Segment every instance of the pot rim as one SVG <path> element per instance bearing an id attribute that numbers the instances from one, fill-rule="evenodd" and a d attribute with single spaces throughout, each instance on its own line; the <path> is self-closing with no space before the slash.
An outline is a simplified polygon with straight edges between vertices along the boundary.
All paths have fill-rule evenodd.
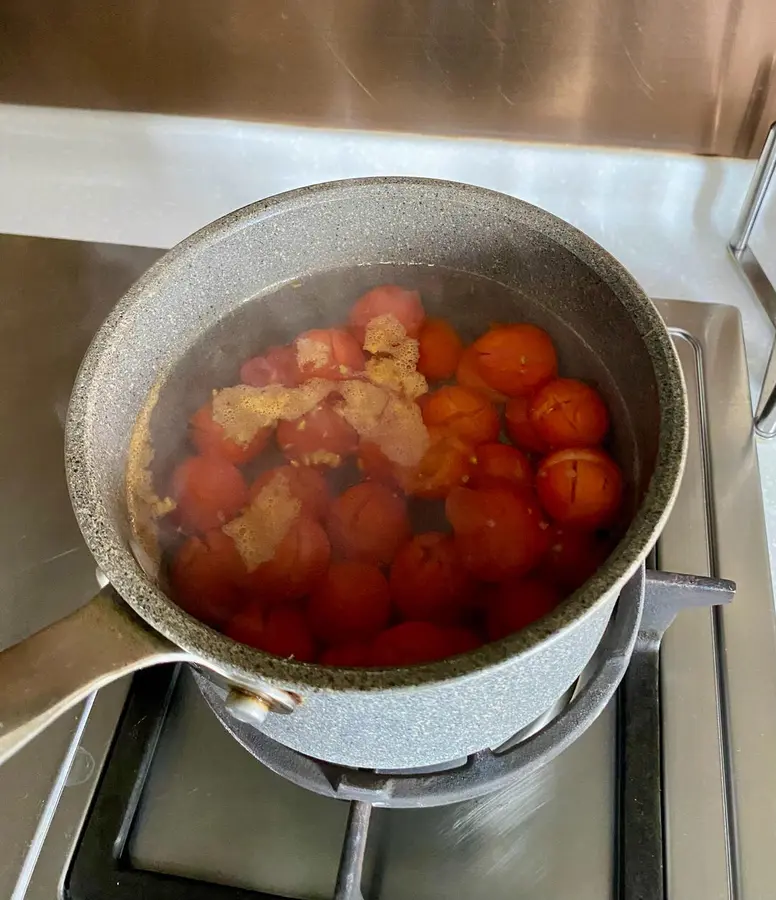
<path id="1" fill-rule="evenodd" d="M 328 182 L 291 190 L 245 206 L 203 227 L 163 255 L 123 296 L 98 331 L 84 356 L 71 396 L 65 433 L 65 467 L 72 505 L 85 540 L 101 569 L 124 599 L 154 629 L 213 669 L 248 686 L 266 680 L 297 690 L 376 691 L 443 682 L 503 665 L 518 656 L 532 654 L 594 614 L 613 592 L 619 592 L 651 550 L 668 517 L 678 491 L 687 452 L 688 434 L 687 398 L 681 368 L 673 343 L 656 307 L 625 268 L 590 237 L 566 221 L 518 198 L 472 185 L 416 177 L 388 176 Z M 287 211 L 327 201 L 331 194 L 370 192 L 377 189 L 445 192 L 454 194 L 457 203 L 503 207 L 505 219 L 519 217 L 523 225 L 543 233 L 575 256 L 608 286 L 629 313 L 647 349 L 655 373 L 660 413 L 657 457 L 649 486 L 629 527 L 606 562 L 593 577 L 544 618 L 515 634 L 462 655 L 430 664 L 385 669 L 334 668 L 279 658 L 229 639 L 186 614 L 144 573 L 104 506 L 92 478 L 99 461 L 91 457 L 88 443 L 104 388 L 98 375 L 115 349 L 115 333 L 118 325 L 150 296 L 193 251 L 218 244 L 226 236 Z"/>

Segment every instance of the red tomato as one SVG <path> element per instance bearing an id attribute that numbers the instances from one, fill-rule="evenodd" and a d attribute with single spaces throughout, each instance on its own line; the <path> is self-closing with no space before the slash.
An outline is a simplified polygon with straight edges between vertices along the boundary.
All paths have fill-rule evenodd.
<path id="1" fill-rule="evenodd" d="M 333 468 L 339 466 L 345 457 L 356 452 L 358 445 L 358 435 L 332 405 L 324 403 L 309 413 L 293 421 L 282 421 L 278 423 L 276 435 L 279 447 L 288 459 L 306 465 L 325 465 Z"/>
<path id="2" fill-rule="evenodd" d="M 369 441 L 361 441 L 359 445 L 357 465 L 365 478 L 371 480 L 381 482 L 391 487 L 401 487 L 405 479 L 400 467 L 387 458 L 381 449 L 376 443 Z"/>
<path id="3" fill-rule="evenodd" d="M 377 565 L 388 564 L 392 561 L 398 549 L 409 537 L 411 532 L 405 501 L 385 485 L 374 482 L 364 482 L 351 487 L 333 501 L 328 523 L 329 535 L 334 549 L 341 557 Z"/>
<path id="4" fill-rule="evenodd" d="M 212 415 L 212 403 L 207 403 L 190 418 L 190 434 L 192 442 L 202 456 L 213 455 L 220 456 L 235 465 L 243 465 L 261 453 L 267 445 L 272 432 L 270 427 L 259 429 L 250 444 L 244 446 L 227 437 L 221 425 L 214 421 Z"/>
<path id="5" fill-rule="evenodd" d="M 372 645 L 372 665 L 384 667 L 404 666 L 431 662 L 442 659 L 450 654 L 450 642 L 446 629 L 438 625 L 427 622 L 405 622 L 388 629 L 377 636 Z"/>
<path id="6" fill-rule="evenodd" d="M 295 387 L 299 385 L 301 378 L 296 359 L 296 349 L 292 346 L 276 346 L 270 348 L 265 355 L 254 357 L 248 360 L 241 366 L 240 373 L 241 382 L 255 387 L 263 387 L 273 384 L 289 387 Z"/>
<path id="7" fill-rule="evenodd" d="M 564 378 L 559 378 L 551 381 L 538 390 L 531 400 L 529 408 L 529 418 L 538 436 L 547 446 L 557 449 L 595 446 L 603 440 L 609 428 L 609 416 L 606 406 L 597 391 L 580 381 Z"/>
<path id="8" fill-rule="evenodd" d="M 190 532 L 203 532 L 219 527 L 234 517 L 247 502 L 248 493 L 246 484 L 240 471 L 228 461 L 218 456 L 196 456 L 188 458 L 177 466 L 172 475 L 171 496 L 176 501 L 178 518 L 183 529 Z"/>
<path id="9" fill-rule="evenodd" d="M 330 543 L 322 527 L 310 517 L 302 514 L 291 526 L 276 548 L 273 558 L 261 564 L 247 575 L 249 582 L 257 597 L 265 603 L 277 603 L 297 600 L 307 595 L 323 577 L 330 561 Z"/>
<path id="10" fill-rule="evenodd" d="M 537 566 L 549 547 L 549 524 L 545 521 L 537 498 L 530 492 L 500 486 L 478 490 L 457 487 L 451 490 L 446 502 L 446 513 L 455 533 L 456 544 L 466 568 L 476 577 L 484 581 L 502 581 L 508 578 L 525 574 Z"/>
<path id="11" fill-rule="evenodd" d="M 372 289 L 357 300 L 350 312 L 349 321 L 353 333 L 360 343 L 363 344 L 367 326 L 373 319 L 386 315 L 393 315 L 404 327 L 409 337 L 417 338 L 426 315 L 418 292 L 405 289 L 395 285 L 384 285 Z"/>
<path id="12" fill-rule="evenodd" d="M 541 568 L 546 578 L 553 581 L 566 591 L 574 591 L 587 581 L 605 561 L 611 549 L 611 544 L 592 532 L 578 530 L 557 525 L 552 525 L 550 548 Z"/>
<path id="13" fill-rule="evenodd" d="M 321 520 L 326 516 L 331 500 L 330 492 L 326 480 L 317 469 L 307 466 L 284 465 L 262 472 L 249 488 L 249 500 L 253 501 L 261 492 L 264 488 L 278 478 L 285 480 L 291 496 L 300 501 L 303 513 L 317 520 Z"/>
<path id="14" fill-rule="evenodd" d="M 333 380 L 341 380 L 353 377 L 354 373 L 363 371 L 365 362 L 364 354 L 357 340 L 348 332 L 340 329 L 331 328 L 311 330 L 300 334 L 295 341 L 297 363 L 303 379 L 318 378 Z"/>
<path id="15" fill-rule="evenodd" d="M 478 390 L 484 394 L 491 402 L 496 404 L 505 402 L 508 398 L 504 394 L 491 388 L 484 380 L 477 369 L 478 354 L 473 345 L 463 351 L 456 370 L 456 380 L 460 386 Z"/>
<path id="16" fill-rule="evenodd" d="M 398 473 L 398 477 L 408 493 L 426 499 L 445 499 L 452 487 L 468 482 L 475 459 L 473 450 L 469 445 L 454 435 L 446 433 L 441 429 L 429 428 L 430 444 L 417 468 L 409 473 Z"/>
<path id="17" fill-rule="evenodd" d="M 539 466 L 536 479 L 537 491 L 542 504 L 551 517 L 561 524 L 594 530 L 612 524 L 620 508 L 623 490 L 622 475 L 616 463 L 604 451 L 593 448 L 574 448 L 555 452 L 544 458 Z"/>
<path id="18" fill-rule="evenodd" d="M 536 576 L 521 580 L 510 580 L 494 588 L 487 601 L 486 623 L 488 636 L 491 641 L 497 640 L 522 629 L 551 612 L 561 600 L 561 596 L 556 586 Z"/>
<path id="19" fill-rule="evenodd" d="M 430 381 L 444 380 L 454 377 L 463 349 L 462 341 L 453 327 L 447 320 L 439 318 L 431 318 L 425 320 L 419 335 L 419 360 L 416 369 Z"/>
<path id="20" fill-rule="evenodd" d="M 348 561 L 333 564 L 312 594 L 308 606 L 308 618 L 314 634 L 323 642 L 330 645 L 357 640 L 368 640 L 387 626 L 391 612 L 391 602 L 388 584 L 384 576 L 376 566 L 359 562 Z"/>
<path id="21" fill-rule="evenodd" d="M 232 540 L 219 529 L 214 529 L 205 533 L 203 537 L 194 536 L 187 539 L 176 552 L 170 567 L 171 594 L 176 603 L 192 616 L 214 627 L 221 627 L 245 601 L 243 590 L 246 573 L 242 560 Z"/>
<path id="22" fill-rule="evenodd" d="M 472 344 L 477 354 L 477 371 L 486 383 L 496 390 L 513 397 L 527 395 L 555 376 L 557 369 L 557 356 L 549 335 L 541 329 L 533 325 L 525 323 L 494 327 Z"/>
<path id="23" fill-rule="evenodd" d="M 303 613 L 293 606 L 275 608 L 264 614 L 260 603 L 253 603 L 232 619 L 224 632 L 228 637 L 279 657 L 308 662 L 314 661 L 316 654 L 315 643 Z"/>
<path id="24" fill-rule="evenodd" d="M 371 647 L 368 642 L 352 641 L 346 643 L 334 645 L 323 652 L 320 657 L 320 663 L 326 666 L 356 668 L 369 667 L 372 663 Z"/>
<path id="25" fill-rule="evenodd" d="M 399 550 L 391 568 L 390 585 L 392 598 L 401 616 L 408 620 L 435 621 L 441 624 L 459 621 L 467 606 L 473 592 L 473 583 L 462 563 L 452 537 L 438 532 L 429 532 L 415 536 Z"/>
<path id="26" fill-rule="evenodd" d="M 453 656 L 470 652 L 482 646 L 483 642 L 479 635 L 469 628 L 457 626 L 446 628 L 446 638 L 449 650 L 448 656 Z"/>
<path id="27" fill-rule="evenodd" d="M 544 454 L 549 451 L 548 445 L 539 436 L 529 417 L 530 396 L 510 399 L 505 408 L 505 429 L 511 441 L 518 447 L 525 451 L 533 453 Z"/>
<path id="28" fill-rule="evenodd" d="M 440 428 L 474 446 L 487 441 L 495 441 L 499 435 L 500 425 L 498 412 L 491 402 L 479 391 L 454 385 L 456 386 L 445 386 L 430 394 L 423 404 L 423 419 L 427 426 Z"/>
<path id="29" fill-rule="evenodd" d="M 497 486 L 503 482 L 523 488 L 529 488 L 533 486 L 534 476 L 532 467 L 528 459 L 523 452 L 513 447 L 497 442 L 490 442 L 479 445 L 476 450 L 476 464 L 473 468 L 470 481 L 470 486 L 478 488 L 482 487 Z"/>

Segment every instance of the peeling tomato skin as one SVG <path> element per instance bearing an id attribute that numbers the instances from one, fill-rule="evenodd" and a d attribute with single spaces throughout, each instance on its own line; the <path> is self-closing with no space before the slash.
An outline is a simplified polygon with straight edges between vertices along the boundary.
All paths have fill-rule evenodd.
<path id="1" fill-rule="evenodd" d="M 529 419 L 537 435 L 549 448 L 562 449 L 573 447 L 592 447 L 602 443 L 609 429 L 609 415 L 605 404 L 598 392 L 581 381 L 565 378 L 558 378 L 548 383 L 538 390 L 531 400 L 528 411 Z"/>
<path id="2" fill-rule="evenodd" d="M 428 426 L 442 430 L 473 446 L 484 442 L 497 440 L 500 429 L 500 418 L 495 406 L 481 393 L 473 389 L 453 385 L 440 388 L 425 399 L 422 410 L 424 423 Z"/>
<path id="3" fill-rule="evenodd" d="M 557 374 L 557 355 L 551 339 L 547 333 L 536 326 L 526 323 L 496 326 L 472 344 L 477 355 L 476 366 L 478 373 L 490 387 L 510 397 L 524 396 L 533 392 Z"/>
<path id="4" fill-rule="evenodd" d="M 410 537 L 411 531 L 405 500 L 385 485 L 375 482 L 363 482 L 348 489 L 333 501 L 328 521 L 328 531 L 333 549 L 341 558 L 381 565 L 390 565 L 399 547 Z"/>
<path id="5" fill-rule="evenodd" d="M 557 523 L 582 529 L 595 530 L 609 526 L 615 521 L 621 508 L 623 493 L 623 480 L 621 471 L 615 462 L 603 451 L 597 448 L 574 448 L 554 452 L 543 459 L 537 471 L 536 482 L 538 495 L 544 509 Z"/>

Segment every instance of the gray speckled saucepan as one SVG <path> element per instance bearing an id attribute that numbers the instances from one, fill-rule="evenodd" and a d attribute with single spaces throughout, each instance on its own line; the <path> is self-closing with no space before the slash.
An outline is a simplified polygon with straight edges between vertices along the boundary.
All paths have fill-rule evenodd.
<path id="1" fill-rule="evenodd" d="M 126 673 L 167 660 L 194 662 L 231 693 L 230 709 L 277 740 L 314 757 L 356 767 L 401 768 L 430 765 L 498 745 L 549 707 L 576 679 L 600 641 L 620 591 L 653 546 L 674 502 L 682 473 L 687 441 L 686 399 L 681 372 L 670 338 L 657 310 L 625 269 L 589 237 L 560 219 L 518 199 L 468 185 L 412 178 L 376 178 L 323 184 L 289 192 L 242 208 L 200 230 L 165 255 L 127 292 L 94 338 L 74 386 L 66 429 L 66 468 L 73 507 L 87 544 L 111 584 L 81 611 L 0 654 L 0 759 L 6 757 L 90 691 Z M 230 640 L 188 616 L 166 596 L 157 578 L 146 573 L 133 554 L 124 496 L 126 455 L 132 427 L 152 388 L 162 380 L 159 408 L 178 429 L 203 397 L 197 393 L 235 376 L 234 361 L 315 325 L 340 321 L 361 289 L 388 281 L 419 286 L 430 312 L 448 316 L 469 339 L 496 321 L 532 321 L 549 329 L 558 347 L 562 370 L 596 382 L 608 402 L 613 419 L 612 450 L 625 470 L 630 523 L 604 567 L 551 614 L 519 633 L 465 655 L 432 664 L 384 670 L 334 669 L 275 657 Z M 201 378 L 186 360 L 201 360 Z"/>

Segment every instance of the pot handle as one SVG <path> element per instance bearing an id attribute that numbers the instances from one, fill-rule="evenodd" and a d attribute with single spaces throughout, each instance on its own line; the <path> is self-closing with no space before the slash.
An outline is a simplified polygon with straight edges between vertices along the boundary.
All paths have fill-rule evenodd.
<path id="1" fill-rule="evenodd" d="M 96 690 L 123 676 L 152 665 L 186 660 L 188 654 L 154 631 L 129 609 L 111 586 L 107 585 L 87 604 L 70 615 L 0 653 L 0 764 L 24 746 L 58 717 Z"/>

